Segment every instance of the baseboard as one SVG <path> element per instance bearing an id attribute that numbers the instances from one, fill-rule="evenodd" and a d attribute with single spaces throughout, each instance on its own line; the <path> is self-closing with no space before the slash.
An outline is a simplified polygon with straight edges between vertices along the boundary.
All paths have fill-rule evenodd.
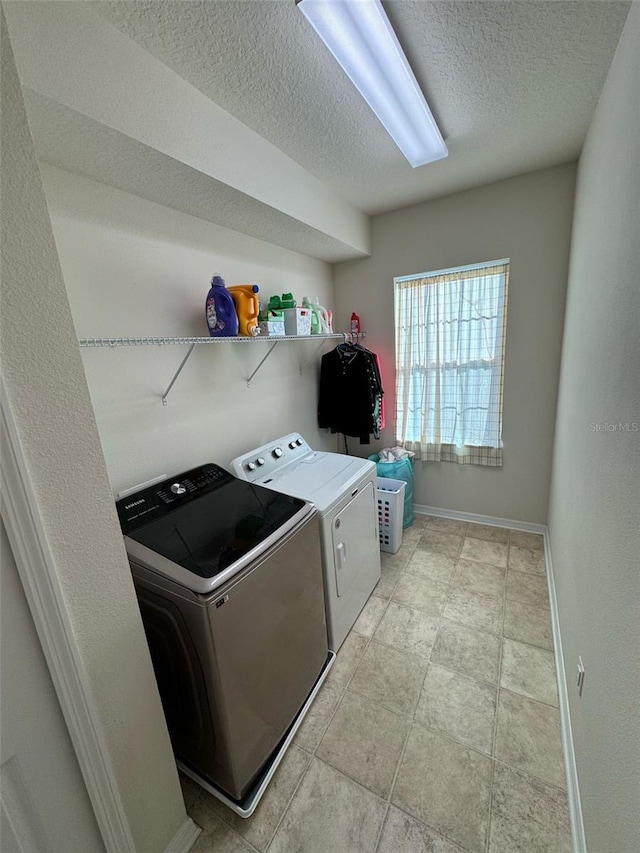
<path id="1" fill-rule="evenodd" d="M 202 831 L 189 816 L 186 819 L 165 849 L 163 853 L 188 853 Z"/>
<path id="2" fill-rule="evenodd" d="M 543 534 L 546 532 L 546 525 L 523 521 L 478 514 L 445 509 L 423 505 L 414 504 L 413 507 L 415 513 L 456 520 L 499 527 L 512 529 L 524 532 L 531 532 Z"/>
<path id="3" fill-rule="evenodd" d="M 566 675 L 563 654 L 553 568 L 548 534 L 547 530 L 544 537 L 544 543 L 553 637 L 555 662 L 557 675 L 561 724 L 561 734 L 566 775 L 568 808 L 572 841 L 572 853 L 587 853 L 575 756 L 572 734 Z"/>

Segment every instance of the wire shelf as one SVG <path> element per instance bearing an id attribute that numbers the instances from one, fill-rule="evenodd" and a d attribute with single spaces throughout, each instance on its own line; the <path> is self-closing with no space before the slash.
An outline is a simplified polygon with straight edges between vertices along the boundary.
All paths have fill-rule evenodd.
<path id="1" fill-rule="evenodd" d="M 196 345 L 203 345 L 237 343 L 254 343 L 265 342 L 271 345 L 256 367 L 247 379 L 247 386 L 250 387 L 251 382 L 280 341 L 297 341 L 320 342 L 320 348 L 325 340 L 339 339 L 345 342 L 356 342 L 365 337 L 363 333 L 358 334 L 342 333 L 299 336 L 290 335 L 276 336 L 270 336 L 200 337 L 187 336 L 177 337 L 101 337 L 79 338 L 79 346 L 83 348 L 109 348 L 122 347 L 187 345 L 189 348 L 167 388 L 162 396 L 162 405 L 167 405 L 168 395 L 192 353 Z M 307 365 L 309 361 L 300 367 L 301 375 Z"/>
<path id="2" fill-rule="evenodd" d="M 236 343 L 249 343 L 264 342 L 273 343 L 283 341 L 318 341 L 324 339 L 341 339 L 345 342 L 352 339 L 349 333 L 333 333 L 329 334 L 298 336 L 293 335 L 275 336 L 258 336 L 252 337 L 246 336 L 224 337 L 101 337 L 79 338 L 79 345 L 84 348 L 103 347 L 138 346 L 188 345 Z M 361 334 L 357 337 L 365 337 Z"/>

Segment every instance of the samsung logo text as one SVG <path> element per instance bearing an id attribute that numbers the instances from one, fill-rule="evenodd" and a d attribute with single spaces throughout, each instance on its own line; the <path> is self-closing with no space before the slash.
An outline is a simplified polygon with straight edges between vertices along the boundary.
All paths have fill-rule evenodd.
<path id="1" fill-rule="evenodd" d="M 125 509 L 127 510 L 134 507 L 144 503 L 146 499 L 140 499 L 138 500 L 133 502 L 129 504 L 125 505 Z"/>

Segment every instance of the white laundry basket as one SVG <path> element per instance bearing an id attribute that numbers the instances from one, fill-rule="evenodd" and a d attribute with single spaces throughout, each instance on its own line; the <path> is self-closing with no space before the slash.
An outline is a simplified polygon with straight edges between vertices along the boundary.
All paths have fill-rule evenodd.
<path id="1" fill-rule="evenodd" d="M 379 531 L 380 550 L 395 554 L 400 547 L 402 540 L 405 482 L 400 480 L 377 477 L 377 492 Z"/>

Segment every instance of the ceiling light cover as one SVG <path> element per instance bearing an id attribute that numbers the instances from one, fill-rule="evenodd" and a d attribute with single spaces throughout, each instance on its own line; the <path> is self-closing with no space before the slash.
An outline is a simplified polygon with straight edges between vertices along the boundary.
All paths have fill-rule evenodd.
<path id="1" fill-rule="evenodd" d="M 380 0 L 299 0 L 298 6 L 379 119 L 413 168 L 447 157 L 448 150 L 427 103 L 388 19 Z"/>

